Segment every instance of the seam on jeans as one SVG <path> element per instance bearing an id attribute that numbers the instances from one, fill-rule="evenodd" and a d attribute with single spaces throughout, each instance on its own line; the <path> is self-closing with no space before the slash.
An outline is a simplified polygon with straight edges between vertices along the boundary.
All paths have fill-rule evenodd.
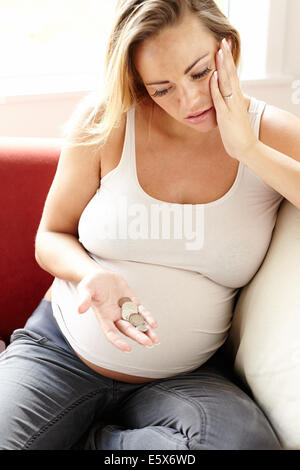
<path id="1" fill-rule="evenodd" d="M 168 439 L 170 439 L 170 436 L 167 431 L 164 430 L 163 427 L 152 426 L 148 426 L 147 429 L 151 429 L 164 437 Z M 186 436 L 182 435 L 182 439 L 176 438 L 178 437 L 171 436 L 172 441 L 173 441 L 179 444 L 180 445 L 184 444 L 187 446 L 187 450 L 189 450 L 189 440 Z"/>
<path id="2" fill-rule="evenodd" d="M 68 407 L 66 408 L 55 417 L 52 419 L 46 424 L 36 433 L 31 436 L 25 444 L 23 448 L 23 449 L 27 449 L 28 448 L 33 444 L 36 439 L 44 433 L 52 426 L 62 419 L 62 418 L 76 407 L 84 402 L 88 399 L 93 397 L 100 393 L 103 393 L 103 388 L 96 390 L 85 395 Z"/>
<path id="3" fill-rule="evenodd" d="M 153 388 L 158 388 L 165 392 L 168 395 L 172 394 L 175 396 L 177 396 L 185 402 L 188 402 L 188 404 L 192 405 L 198 409 L 200 413 L 200 438 L 199 443 L 202 444 L 205 442 L 205 434 L 207 423 L 207 416 L 203 407 L 202 404 L 191 398 L 177 391 L 170 389 L 167 387 L 161 384 L 155 384 Z M 189 445 L 190 441 L 196 439 L 194 438 L 189 439 L 187 436 L 187 443 L 189 449 L 190 447 Z"/>
<path id="4" fill-rule="evenodd" d="M 142 429 L 151 429 L 155 431 L 164 437 L 170 440 L 170 436 L 167 431 L 164 431 L 163 426 L 157 426 L 153 425 L 147 426 L 140 428 L 136 428 L 132 429 L 117 425 L 111 425 L 107 424 L 109 425 L 105 425 L 105 430 L 114 431 L 122 429 L 124 431 L 138 431 Z M 181 445 L 183 444 L 183 443 L 188 445 L 188 440 L 189 439 L 184 436 L 183 435 L 181 439 L 176 437 L 172 436 L 172 440 L 177 443 Z M 124 447 L 123 442 L 126 436 L 123 434 L 121 437 L 121 450 L 127 450 Z"/>
<path id="5" fill-rule="evenodd" d="M 138 431 L 141 429 L 151 429 L 161 435 L 161 436 L 170 440 L 170 435 L 166 432 L 168 431 L 164 431 L 162 427 L 155 426 L 151 425 L 152 426 L 147 426 L 144 428 L 138 428 L 134 429 L 134 431 Z M 179 444 L 177 445 L 181 445 L 183 444 L 187 446 L 187 450 L 189 450 L 189 439 L 182 435 L 182 439 L 177 438 L 173 436 L 171 436 L 172 441 L 173 441 Z M 120 443 L 120 450 L 126 450 L 126 448 L 124 448 L 124 441 L 126 437 L 127 436 L 123 433 L 121 436 Z M 116 430 L 116 427 L 108 425 L 104 428 L 107 429 L 107 428 L 112 431 Z M 124 427 L 124 430 L 131 430 L 132 432 L 132 429 L 125 429 Z"/>

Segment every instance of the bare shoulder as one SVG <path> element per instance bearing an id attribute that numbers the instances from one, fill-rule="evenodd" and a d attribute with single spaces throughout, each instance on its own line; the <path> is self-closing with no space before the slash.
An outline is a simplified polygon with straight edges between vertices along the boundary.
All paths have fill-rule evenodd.
<path id="1" fill-rule="evenodd" d="M 56 172 L 46 199 L 42 216 L 38 230 L 39 234 L 45 231 L 49 232 L 70 233 L 78 237 L 78 224 L 81 214 L 88 203 L 95 194 L 100 185 L 102 157 L 109 154 L 115 158 L 118 152 L 118 146 L 121 141 L 120 127 L 114 129 L 106 143 L 103 147 L 97 143 L 86 145 L 78 145 L 72 146 L 68 145 L 68 138 L 62 148 Z M 86 127 L 91 123 L 101 118 L 101 105 L 92 103 L 90 100 L 84 100 L 80 103 L 72 117 L 70 124 L 70 137 L 69 144 L 73 136 L 76 141 L 86 137 L 85 131 Z"/>
<path id="2" fill-rule="evenodd" d="M 105 167 L 110 165 L 110 161 L 113 164 L 117 159 L 123 144 L 126 125 L 126 114 L 122 116 L 122 117 L 119 123 L 114 127 L 105 143 L 85 146 L 81 146 L 80 151 L 83 158 L 87 160 L 86 154 L 88 154 L 88 161 L 93 164 L 94 170 L 97 174 L 97 178 L 101 178 L 101 173 L 102 163 Z M 81 140 L 85 140 L 85 129 L 101 122 L 105 107 L 103 103 L 99 101 L 99 99 L 95 93 L 91 93 L 86 96 L 78 103 L 69 120 L 65 125 L 66 137 L 66 145 L 68 142 L 68 136 Z"/>
<path id="3" fill-rule="evenodd" d="M 300 162 L 300 120 L 296 115 L 272 105 L 267 104 L 267 105 L 262 116 L 260 132 L 260 139 L 263 143 L 288 156 Z"/>

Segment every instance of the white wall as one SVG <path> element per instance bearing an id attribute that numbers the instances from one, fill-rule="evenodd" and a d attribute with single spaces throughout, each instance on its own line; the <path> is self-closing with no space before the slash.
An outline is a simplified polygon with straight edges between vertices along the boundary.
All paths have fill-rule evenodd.
<path id="1" fill-rule="evenodd" d="M 284 71 L 288 73 L 293 73 L 300 80 L 300 50 L 299 52 L 300 44 L 299 22 L 300 20 L 300 0 L 289 0 L 290 6 L 287 13 L 287 20 L 286 41 L 285 54 L 284 67 Z"/>
<path id="2" fill-rule="evenodd" d="M 62 136 L 61 127 L 65 121 L 67 121 L 77 103 L 88 92 L 73 92 L 74 93 L 53 94 L 37 96 L 12 97 L 8 99 L 8 103 L 0 104 L 0 135 L 9 137 L 13 136 L 22 137 L 50 137 L 59 138 Z"/>
<path id="3" fill-rule="evenodd" d="M 300 73 L 298 81 L 294 78 L 290 79 L 267 80 L 264 82 L 242 82 L 241 86 L 243 91 L 250 96 L 253 96 L 275 106 L 290 112 L 296 115 L 300 118 Z"/>
<path id="4" fill-rule="evenodd" d="M 61 126 L 68 119 L 76 105 L 88 91 L 70 93 L 17 97 L 9 97 L 6 102 L 0 102 L 0 136 L 37 137 L 61 137 Z M 286 21 L 285 41 L 283 58 L 279 59 L 283 62 L 283 72 L 290 78 L 274 78 L 266 81 L 246 82 L 241 82 L 242 90 L 249 95 L 265 101 L 288 111 L 300 117 L 300 56 L 299 52 L 300 40 L 299 26 L 300 12 L 300 0 L 279 0 L 287 2 L 285 11 Z M 272 22 L 270 33 L 276 35 L 276 20 Z M 269 54 L 276 55 L 276 50 L 271 50 Z M 274 3 L 278 0 L 270 0 Z M 276 40 L 272 45 L 276 46 Z"/>

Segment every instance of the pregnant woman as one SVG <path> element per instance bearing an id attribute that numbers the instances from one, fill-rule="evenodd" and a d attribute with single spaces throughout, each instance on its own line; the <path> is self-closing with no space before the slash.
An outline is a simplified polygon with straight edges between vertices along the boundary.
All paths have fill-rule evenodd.
<path id="1" fill-rule="evenodd" d="M 280 203 L 285 197 L 299 208 L 299 119 L 288 113 L 242 93 L 237 73 L 240 57 L 240 36 L 212 0 L 120 0 L 107 50 L 104 95 L 95 93 L 82 102 L 70 123 L 54 180 L 47 198 L 36 238 L 36 260 L 43 269 L 54 276 L 54 282 L 23 328 L 14 331 L 9 345 L 0 360 L 0 449 L 7 449 L 189 450 L 216 449 L 280 449 L 280 444 L 269 422 L 257 405 L 241 386 L 224 359 L 222 347 L 228 336 L 235 301 L 240 288 L 248 283 L 260 267 L 269 246 Z"/>

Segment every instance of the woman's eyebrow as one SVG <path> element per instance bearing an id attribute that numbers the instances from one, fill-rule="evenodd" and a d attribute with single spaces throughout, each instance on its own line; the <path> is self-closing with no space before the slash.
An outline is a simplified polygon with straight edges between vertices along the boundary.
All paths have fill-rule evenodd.
<path id="1" fill-rule="evenodd" d="M 199 62 L 209 55 L 209 53 L 206 53 L 206 54 L 197 59 L 197 60 L 186 69 L 184 73 L 185 75 L 189 73 L 198 62 Z M 170 82 L 168 81 L 159 81 L 161 82 L 156 82 L 146 83 L 147 86 L 151 86 L 158 85 L 167 84 Z"/>
<path id="2" fill-rule="evenodd" d="M 209 53 L 206 53 L 206 54 L 199 58 L 191 65 L 185 70 L 184 74 L 185 74 L 189 73 L 196 64 L 209 55 Z"/>

